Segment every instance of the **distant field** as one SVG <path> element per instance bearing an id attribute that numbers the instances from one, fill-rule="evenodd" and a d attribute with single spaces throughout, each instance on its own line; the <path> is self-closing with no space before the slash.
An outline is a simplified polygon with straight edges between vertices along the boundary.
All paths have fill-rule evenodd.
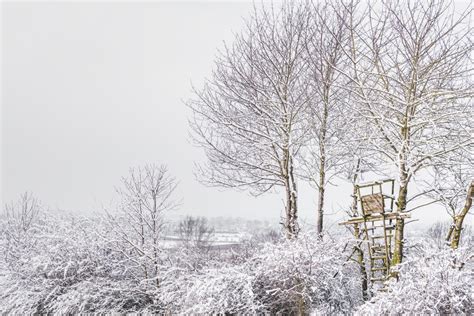
<path id="1" fill-rule="evenodd" d="M 242 243 L 245 239 L 249 237 L 248 233 L 221 232 L 220 232 L 214 234 L 210 241 L 211 247 L 216 248 L 222 248 L 222 247 L 226 248 L 234 245 L 238 245 Z M 178 247 L 183 240 L 177 235 L 173 235 L 169 234 L 162 238 L 162 243 L 164 247 L 169 248 L 173 248 Z"/>

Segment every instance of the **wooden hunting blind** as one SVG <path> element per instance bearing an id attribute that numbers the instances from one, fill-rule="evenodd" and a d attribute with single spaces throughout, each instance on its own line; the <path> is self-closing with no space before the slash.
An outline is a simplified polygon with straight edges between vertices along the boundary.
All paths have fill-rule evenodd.
<path id="1" fill-rule="evenodd" d="M 394 221 L 399 218 L 406 218 L 410 217 L 408 213 L 401 213 L 394 211 L 395 198 L 394 193 L 395 182 L 393 178 L 369 183 L 354 185 L 354 196 L 355 208 L 353 211 L 352 218 L 339 224 L 353 228 L 354 235 L 358 242 L 357 248 L 362 254 L 357 261 L 362 265 L 366 265 L 365 258 L 367 258 L 370 280 L 372 284 L 377 283 L 383 283 L 389 279 L 392 273 L 391 268 L 391 264 L 395 240 L 394 235 L 396 227 Z M 365 243 L 367 247 L 360 247 Z M 355 254 L 355 250 L 351 256 Z"/>
<path id="2" fill-rule="evenodd" d="M 360 197 L 362 208 L 365 212 L 366 214 L 383 213 L 384 209 L 384 198 L 382 193 L 378 193 L 374 194 L 366 195 Z"/>

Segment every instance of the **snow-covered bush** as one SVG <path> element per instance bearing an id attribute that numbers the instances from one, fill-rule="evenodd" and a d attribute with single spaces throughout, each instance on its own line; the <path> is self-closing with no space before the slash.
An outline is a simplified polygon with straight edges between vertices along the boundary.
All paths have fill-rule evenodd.
<path id="1" fill-rule="evenodd" d="M 448 249 L 440 250 L 426 242 L 422 245 L 418 245 L 416 252 L 412 251 L 410 255 L 400 267 L 400 278 L 398 282 L 392 280 L 389 291 L 378 293 L 373 299 L 362 306 L 357 310 L 359 315 L 394 315 L 405 314 L 426 315 L 430 314 L 445 315 L 471 315 L 474 311 L 474 286 L 473 282 L 474 254 L 472 247 L 455 250 Z"/>
<path id="2" fill-rule="evenodd" d="M 44 313 L 43 307 L 45 302 L 48 302 L 51 298 L 51 293 L 54 294 L 57 288 L 52 280 L 42 279 L 34 279 L 36 280 L 16 278 L 9 274 L 2 276 L 0 274 L 0 314 L 6 314 L 19 315 L 23 314 Z"/>
<path id="3" fill-rule="evenodd" d="M 34 251 L 37 241 L 36 236 L 41 233 L 43 227 L 47 219 L 44 215 L 41 204 L 32 194 L 27 192 L 21 195 L 18 201 L 5 205 L 4 212 L 0 214 L 0 249 L 3 256 L 4 263 L 11 268 L 16 268 L 17 264 L 22 262 L 24 255 Z"/>
<path id="4" fill-rule="evenodd" d="M 347 255 L 341 251 L 344 245 L 326 237 L 321 241 L 315 235 L 302 235 L 296 240 L 284 240 L 278 243 L 267 243 L 245 262 L 236 264 L 223 262 L 201 270 L 196 270 L 181 268 L 168 270 L 160 286 L 160 299 L 170 312 L 188 314 L 198 313 L 203 314 L 224 313 L 251 314 L 260 313 L 281 314 L 316 311 L 322 313 L 336 312 L 340 313 L 349 312 L 362 303 L 359 275 L 353 264 L 346 264 Z"/>
<path id="5" fill-rule="evenodd" d="M 129 280 L 115 280 L 108 278 L 92 278 L 77 282 L 69 286 L 62 286 L 53 280 L 41 279 L 16 280 L 9 278 L 3 285 L 0 294 L 0 313 L 17 314 L 67 314 L 90 313 L 110 313 L 115 312 L 119 313 L 132 312 L 161 312 L 160 305 L 155 301 L 153 296 L 146 292 L 139 284 L 135 284 Z"/>
<path id="6" fill-rule="evenodd" d="M 43 308 L 44 312 L 49 312 L 61 314 L 96 313 L 119 313 L 142 312 L 158 313 L 162 311 L 158 302 L 153 294 L 148 292 L 147 288 L 128 280 L 116 280 L 109 278 L 91 278 L 75 284 L 70 287 L 63 293 L 58 295 Z"/>
<path id="7" fill-rule="evenodd" d="M 100 229 L 101 223 L 93 220 L 44 211 L 38 214 L 31 226 L 20 242 L 11 242 L 10 238 L 18 227 L 9 220 L 3 220 L 0 225 L 3 234 L 0 238 L 0 244 L 3 255 L 0 260 L 0 311 L 12 313 L 47 313 L 56 311 L 55 300 L 79 283 L 92 278 L 103 277 L 112 278 L 117 275 L 122 278 L 125 267 L 121 265 L 121 261 L 95 233 L 95 229 Z"/>
<path id="8" fill-rule="evenodd" d="M 242 266 L 235 266 L 231 267 L 212 268 L 194 273 L 190 273 L 182 270 L 170 272 L 161 285 L 160 292 L 160 299 L 167 308 L 170 313 L 191 314 L 254 314 L 259 309 L 256 304 L 252 286 L 253 278 Z"/>
<path id="9" fill-rule="evenodd" d="M 265 248 L 248 263 L 249 268 L 254 276 L 253 285 L 256 299 L 262 307 L 261 311 L 271 313 L 306 313 L 312 311 L 323 313 L 341 313 L 348 312 L 361 303 L 361 296 L 359 275 L 353 264 L 346 264 L 347 255 L 342 252 L 343 244 L 336 242 L 327 236 L 322 241 L 313 234 L 302 235 L 296 240 L 287 240 L 277 244 L 267 244 Z"/>
<path id="10" fill-rule="evenodd" d="M 431 239 L 411 240 L 407 245 L 407 258 L 400 267 L 400 281 L 391 283 L 390 292 L 376 293 L 372 301 L 362 304 L 360 272 L 356 263 L 347 260 L 353 245 L 342 239 L 334 239 L 327 235 L 320 239 L 313 233 L 301 234 L 297 240 L 274 240 L 270 242 L 246 244 L 230 249 L 211 249 L 201 254 L 186 248 L 161 250 L 157 279 L 143 279 L 139 267 L 126 257 L 127 252 L 117 251 L 117 246 L 110 242 L 115 238 L 107 238 L 107 222 L 42 211 L 20 243 L 10 243 L 6 232 L 11 229 L 7 221 L 2 221 L 0 244 L 2 253 L 7 255 L 0 256 L 0 313 L 23 314 L 40 313 L 65 314 L 117 312 L 188 314 L 288 314 L 306 313 L 327 314 L 349 314 L 357 310 L 361 314 L 396 314 L 406 312 L 448 314 L 468 314 L 473 310 L 472 285 L 473 258 L 472 245 L 454 251 L 449 249 L 441 250 Z"/>

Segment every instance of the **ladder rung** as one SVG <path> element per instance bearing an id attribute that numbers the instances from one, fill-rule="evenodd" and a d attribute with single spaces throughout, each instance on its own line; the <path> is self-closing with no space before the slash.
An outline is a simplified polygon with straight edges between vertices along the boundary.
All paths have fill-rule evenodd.
<path id="1" fill-rule="evenodd" d="M 386 260 L 387 259 L 385 255 L 381 256 L 372 256 L 372 259 L 375 260 L 380 260 L 381 259 Z"/>
<path id="2" fill-rule="evenodd" d="M 369 227 L 368 226 L 367 231 L 372 231 L 377 229 L 378 228 L 384 228 L 384 226 L 375 226 L 373 227 Z M 392 230 L 394 228 L 387 227 L 384 229 L 388 230 Z M 365 228 L 364 229 L 365 231 Z"/>
<path id="3" fill-rule="evenodd" d="M 393 225 L 387 224 L 389 225 L 376 225 L 368 227 L 368 229 L 379 228 L 393 229 L 396 227 Z"/>
<path id="4" fill-rule="evenodd" d="M 386 253 L 385 249 L 375 248 L 376 249 L 371 249 L 372 253 L 375 255 L 379 254 L 380 255 L 386 255 L 387 251 Z"/>
<path id="5" fill-rule="evenodd" d="M 369 236 L 373 239 L 376 239 L 385 238 L 385 236 Z"/>
<path id="6" fill-rule="evenodd" d="M 386 250 L 384 249 L 386 248 L 385 245 L 373 245 L 372 244 L 371 249 L 375 250 L 374 249 Z"/>
<path id="7" fill-rule="evenodd" d="M 382 255 L 384 256 L 388 253 L 384 250 L 386 249 L 370 249 L 372 250 L 372 254 L 375 255 Z"/>
<path id="8" fill-rule="evenodd" d="M 375 227 L 368 227 L 366 230 L 367 231 L 373 231 L 377 229 L 378 228 L 385 228 L 382 226 L 377 226 Z M 390 231 L 395 229 L 394 227 L 388 226 L 385 229 L 385 231 Z M 364 230 L 365 231 L 365 227 Z"/>
<path id="9" fill-rule="evenodd" d="M 374 267 L 376 268 L 372 268 L 371 271 L 381 271 L 388 270 L 387 267 Z"/>

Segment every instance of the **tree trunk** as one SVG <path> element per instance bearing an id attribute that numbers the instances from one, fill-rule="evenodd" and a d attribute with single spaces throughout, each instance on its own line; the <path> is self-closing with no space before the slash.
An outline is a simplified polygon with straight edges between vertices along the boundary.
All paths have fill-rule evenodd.
<path id="1" fill-rule="evenodd" d="M 328 115 L 329 89 L 326 85 L 324 95 L 324 104 L 323 113 L 319 138 L 320 163 L 319 168 L 319 179 L 318 188 L 319 194 L 318 198 L 317 221 L 317 232 L 320 237 L 323 231 L 324 202 L 326 175 L 326 141 L 327 125 Z"/>
<path id="2" fill-rule="evenodd" d="M 365 262 L 364 258 L 364 254 L 361 248 L 356 245 L 353 250 L 357 253 L 357 260 L 359 264 L 359 269 L 361 276 L 361 282 L 362 296 L 364 301 L 367 301 L 369 299 L 368 286 L 368 280 Z M 360 164 L 361 162 L 359 157 L 356 167 L 353 179 L 353 199 L 351 207 L 352 216 L 356 217 L 359 215 L 357 211 L 357 204 L 358 202 L 356 184 L 359 172 L 360 172 Z M 359 240 L 361 235 L 360 231 L 359 224 L 354 224 L 354 235 L 357 241 Z"/>
<path id="3" fill-rule="evenodd" d="M 319 184 L 318 195 L 318 201 L 317 220 L 317 224 L 316 226 L 318 235 L 322 235 L 323 229 L 323 219 L 324 213 L 323 209 L 324 205 L 325 185 L 325 173 L 323 169 L 321 169 L 320 174 Z M 322 160 L 321 165 L 325 164 Z"/>
<path id="4" fill-rule="evenodd" d="M 395 240 L 394 251 L 392 261 L 392 265 L 400 264 L 402 262 L 403 256 L 404 232 L 404 219 L 397 217 L 395 227 Z M 406 207 L 407 195 L 408 189 L 406 179 L 402 179 L 399 190 L 399 194 L 397 202 L 397 212 L 401 213 L 405 211 Z"/>
<path id="5" fill-rule="evenodd" d="M 297 294 L 296 301 L 297 308 L 296 315 L 301 316 L 306 315 L 308 314 L 306 310 L 306 304 L 304 298 L 305 297 L 301 294 Z M 297 287 L 299 292 L 302 293 L 303 293 L 304 289 L 304 285 L 301 279 L 298 277 L 297 279 L 298 285 Z"/>
<path id="6" fill-rule="evenodd" d="M 407 153 L 409 152 L 410 136 L 409 120 L 410 118 L 409 113 L 408 109 L 403 120 L 403 126 L 401 130 L 402 147 L 398 155 L 399 161 L 399 191 L 397 203 L 397 212 L 400 213 L 404 212 L 406 208 L 409 178 L 407 167 Z M 404 219 L 398 217 L 396 220 L 394 236 L 395 239 L 394 244 L 394 250 L 391 265 L 396 265 L 401 263 L 403 259 L 404 228 Z"/>
<path id="7" fill-rule="evenodd" d="M 359 264 L 359 268 L 361 276 L 361 280 L 362 296 L 364 301 L 367 301 L 369 299 L 368 290 L 368 283 L 367 274 L 364 257 L 364 254 L 362 250 L 359 246 L 355 246 L 355 250 L 357 254 L 357 260 Z M 354 235 L 357 240 L 360 239 L 360 232 L 359 225 L 355 223 L 354 228 Z"/>
<path id="8" fill-rule="evenodd" d="M 154 258 L 153 262 L 155 270 L 155 275 L 154 277 L 156 278 L 155 283 L 157 288 L 159 288 L 158 266 L 158 235 L 159 225 L 157 225 L 158 218 L 157 199 L 157 192 L 152 192 L 153 204 L 152 222 L 153 228 L 153 252 Z"/>
<path id="9" fill-rule="evenodd" d="M 459 244 L 461 236 L 463 222 L 465 217 L 469 211 L 472 206 L 473 199 L 474 195 L 474 183 L 473 181 L 467 191 L 467 194 L 465 204 L 462 210 L 454 219 L 454 224 L 452 233 L 451 248 L 456 249 L 459 247 Z"/>
<path id="10" fill-rule="evenodd" d="M 297 215 L 296 202 L 296 195 L 292 190 L 290 181 L 289 180 L 285 186 L 286 192 L 286 222 L 285 227 L 287 234 L 288 239 L 292 239 L 297 237 L 298 233 Z"/>
<path id="11" fill-rule="evenodd" d="M 296 183 L 294 178 L 293 163 L 292 158 L 288 156 L 287 174 L 285 177 L 286 203 L 286 222 L 285 226 L 287 234 L 288 239 L 292 239 L 296 238 L 299 232 L 299 229 L 297 221 L 297 188 Z"/>

